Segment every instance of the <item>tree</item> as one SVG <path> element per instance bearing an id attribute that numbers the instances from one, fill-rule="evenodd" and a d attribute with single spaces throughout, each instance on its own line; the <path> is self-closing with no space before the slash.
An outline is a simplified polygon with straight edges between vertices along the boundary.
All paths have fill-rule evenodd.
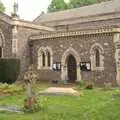
<path id="1" fill-rule="evenodd" d="M 52 0 L 52 1 L 48 8 L 48 12 L 52 12 L 64 10 L 69 8 L 68 7 L 66 3 L 65 4 L 64 0 Z"/>
<path id="2" fill-rule="evenodd" d="M 67 2 L 66 4 L 65 0 L 52 0 L 52 1 L 48 8 L 48 12 L 62 11 L 62 10 L 75 8 L 89 5 L 102 2 L 108 1 L 110 0 L 69 0 L 68 4 Z"/>
<path id="3" fill-rule="evenodd" d="M 1 0 L 0 1 L 0 12 L 4 12 L 5 10 L 5 8 L 2 2 L 1 1 Z"/>
<path id="4" fill-rule="evenodd" d="M 70 8 L 75 8 L 84 6 L 91 5 L 97 3 L 108 1 L 109 0 L 70 0 L 68 6 Z"/>

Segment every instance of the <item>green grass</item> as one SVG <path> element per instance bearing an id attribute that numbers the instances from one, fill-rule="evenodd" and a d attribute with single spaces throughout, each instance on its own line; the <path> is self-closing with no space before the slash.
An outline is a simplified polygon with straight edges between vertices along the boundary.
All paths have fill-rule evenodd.
<path id="1" fill-rule="evenodd" d="M 100 89 L 96 88 L 98 89 L 88 90 L 82 90 L 83 94 L 83 95 L 78 97 L 68 96 L 40 96 L 41 99 L 45 99 L 45 105 L 44 109 L 38 112 L 30 114 L 25 114 L 7 113 L 1 112 L 0 115 L 0 120 L 120 120 L 120 90 L 117 91 L 118 88 L 114 88 L 114 89 L 108 91 L 104 91 Z M 25 95 L 26 94 L 22 93 L 19 95 L 12 96 L 10 97 L 0 98 L 0 104 L 7 104 L 12 105 L 16 104 L 22 106 L 24 101 Z M 113 94 L 117 94 L 117 96 L 113 96 Z"/>

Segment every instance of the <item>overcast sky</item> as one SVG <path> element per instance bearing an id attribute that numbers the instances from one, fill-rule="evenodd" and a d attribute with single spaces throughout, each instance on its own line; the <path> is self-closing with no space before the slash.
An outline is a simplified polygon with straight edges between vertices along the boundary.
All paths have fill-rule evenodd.
<path id="1" fill-rule="evenodd" d="M 17 0 L 19 5 L 18 14 L 19 12 L 20 18 L 27 20 L 31 20 L 31 21 L 37 17 L 41 12 L 42 11 L 46 11 L 49 4 L 50 4 L 51 0 Z M 6 8 L 6 13 L 9 15 L 11 15 L 11 13 L 13 10 L 13 4 L 14 0 L 2 0 L 2 1 Z"/>

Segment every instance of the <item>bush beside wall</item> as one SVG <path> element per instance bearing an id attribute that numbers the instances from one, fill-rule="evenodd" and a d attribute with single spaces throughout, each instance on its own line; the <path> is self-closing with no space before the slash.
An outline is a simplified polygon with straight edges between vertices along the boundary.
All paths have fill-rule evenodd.
<path id="1" fill-rule="evenodd" d="M 5 83 L 11 84 L 11 83 L 15 82 L 19 74 L 20 68 L 20 60 L 18 59 L 0 59 L 0 82 Z"/>

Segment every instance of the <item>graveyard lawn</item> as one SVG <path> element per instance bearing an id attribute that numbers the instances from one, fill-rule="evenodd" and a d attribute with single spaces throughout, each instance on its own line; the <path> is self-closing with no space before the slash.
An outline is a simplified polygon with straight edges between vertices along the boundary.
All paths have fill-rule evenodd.
<path id="1" fill-rule="evenodd" d="M 40 103 L 44 106 L 42 110 L 38 112 L 34 113 L 25 113 L 25 114 L 5 112 L 0 112 L 0 120 L 120 120 L 120 89 L 118 88 L 114 88 L 111 90 L 109 90 L 105 91 L 99 88 L 95 88 L 97 89 L 87 90 L 82 90 L 83 94 L 82 96 L 46 96 L 48 95 L 40 96 L 41 101 L 43 99 L 44 102 Z M 22 92 L 21 94 L 17 94 L 13 96 L 1 97 L 0 100 L 0 105 L 17 105 L 22 107 L 24 102 L 25 97 L 25 93 Z"/>

